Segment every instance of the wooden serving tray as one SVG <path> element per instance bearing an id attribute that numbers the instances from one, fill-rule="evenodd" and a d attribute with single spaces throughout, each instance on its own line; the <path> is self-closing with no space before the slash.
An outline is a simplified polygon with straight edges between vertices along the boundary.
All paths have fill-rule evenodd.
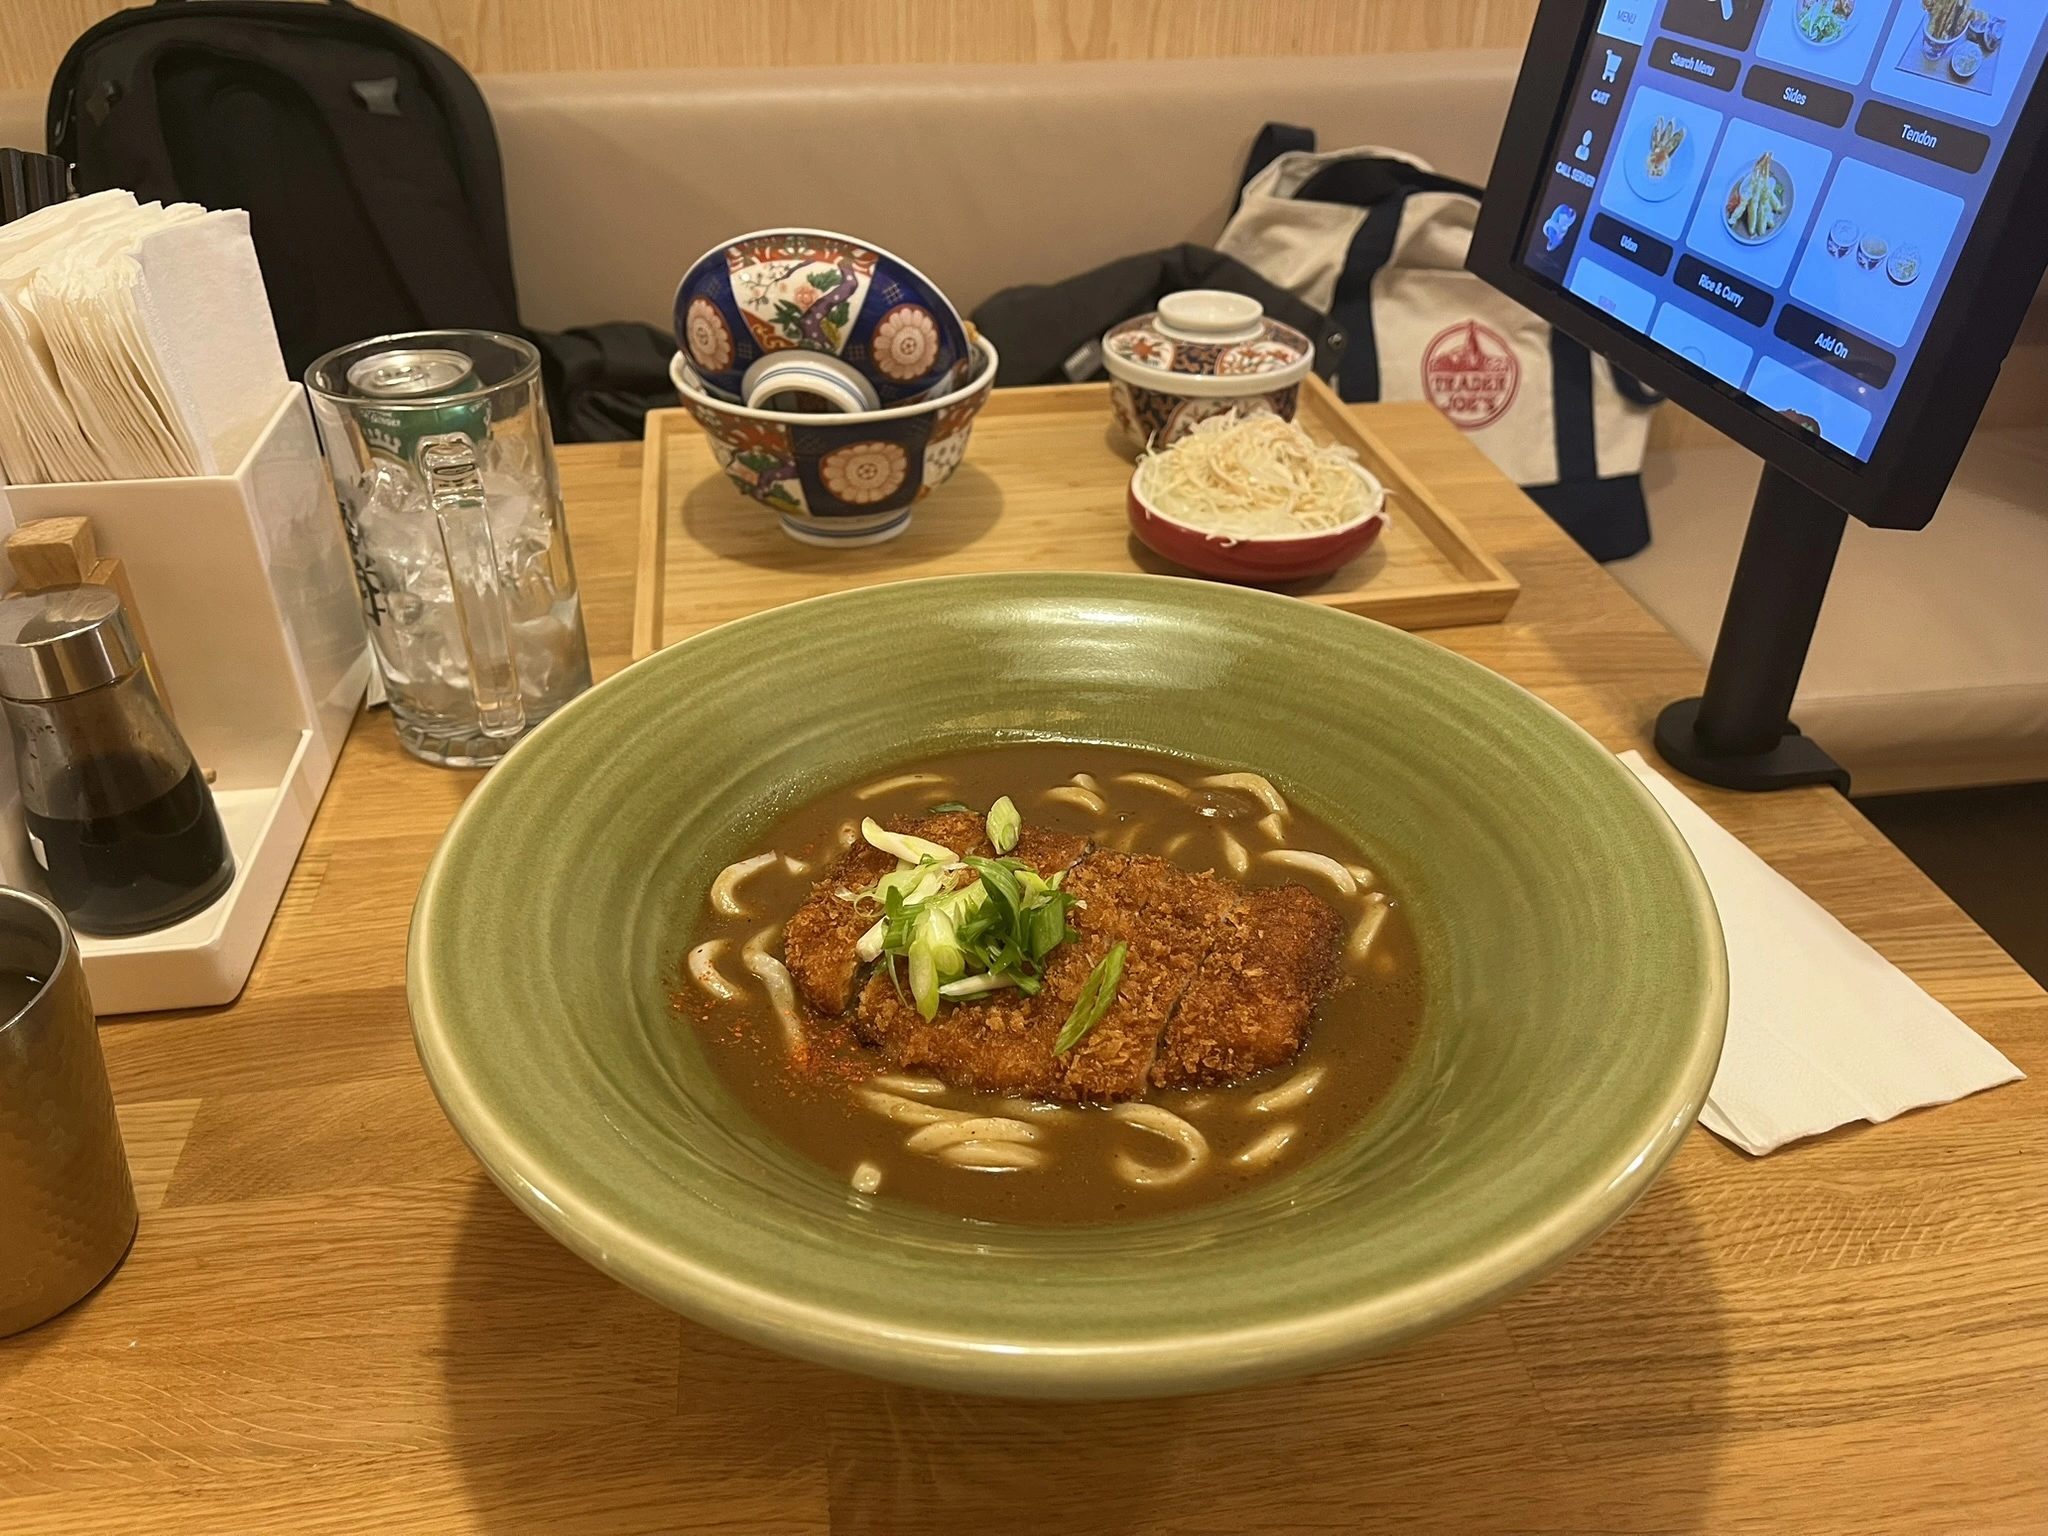
<path id="1" fill-rule="evenodd" d="M 739 494 L 718 467 L 695 420 L 682 408 L 647 415 L 633 639 L 635 658 L 730 619 L 827 592 L 917 577 L 978 572 L 1057 570 L 1194 574 L 1146 549 L 1128 531 L 1125 496 L 1134 461 L 1112 438 L 1107 384 L 996 390 L 977 420 L 965 460 L 946 483 L 917 505 L 911 527 L 886 545 L 850 550 L 809 548 L 784 536 L 772 511 Z M 1348 407 L 1313 376 L 1302 389 L 1298 420 L 1318 440 L 1348 444 L 1387 487 L 1389 526 L 1367 551 L 1330 576 L 1286 584 L 1276 590 L 1411 629 L 1494 622 L 1504 617 L 1519 594 L 1519 583 L 1483 549 L 1369 424 L 1376 407 Z"/>

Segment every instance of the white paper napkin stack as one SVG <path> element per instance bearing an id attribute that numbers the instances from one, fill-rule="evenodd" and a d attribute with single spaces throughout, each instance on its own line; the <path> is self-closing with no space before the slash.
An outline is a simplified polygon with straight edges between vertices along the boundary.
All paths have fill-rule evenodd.
<path id="1" fill-rule="evenodd" d="M 193 204 L 138 204 L 130 194 L 114 190 L 46 208 L 0 229 L 0 474 L 15 484 L 230 473 L 275 407 L 287 379 L 244 212 L 209 212 Z"/>
<path id="2" fill-rule="evenodd" d="M 1915 1107 L 1947 1102 L 2025 1076 L 2009 1060 L 1711 818 L 1632 750 L 1621 757 L 1670 816 L 1695 856 L 1719 910 L 1729 956 L 1730 1012 L 1722 1059 L 1700 1123 L 1740 1148 L 1759 1155 L 1854 1120 L 1881 1122 Z"/>

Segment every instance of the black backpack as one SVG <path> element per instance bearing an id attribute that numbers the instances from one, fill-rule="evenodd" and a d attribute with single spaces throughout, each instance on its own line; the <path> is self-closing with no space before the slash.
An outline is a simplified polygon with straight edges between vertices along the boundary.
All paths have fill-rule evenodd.
<path id="1" fill-rule="evenodd" d="M 652 327 L 615 323 L 561 336 L 524 331 L 519 322 L 499 154 L 488 107 L 462 65 L 424 38 L 344 0 L 318 5 L 292 0 L 157 0 L 149 7 L 120 11 L 90 28 L 69 50 L 53 78 L 48 111 L 48 149 L 71 164 L 80 194 L 122 186 L 139 198 L 246 209 L 287 368 L 295 378 L 325 351 L 371 336 L 426 328 L 465 327 L 524 333 L 542 349 L 556 436 L 569 440 L 637 438 L 645 408 L 675 402 L 665 374 L 672 341 Z"/>

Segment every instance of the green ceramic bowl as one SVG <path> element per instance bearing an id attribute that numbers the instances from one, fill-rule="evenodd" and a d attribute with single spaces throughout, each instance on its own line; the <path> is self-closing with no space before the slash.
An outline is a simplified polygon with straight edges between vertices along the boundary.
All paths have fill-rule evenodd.
<path id="1" fill-rule="evenodd" d="M 673 646 L 573 701 L 495 768 L 458 815 L 426 876 L 411 927 L 409 994 L 419 1053 L 447 1115 L 499 1184 L 558 1240 L 621 1281 L 715 1328 L 810 1359 L 907 1382 L 1027 1397 L 1130 1397 L 1190 1392 L 1307 1371 L 1418 1335 L 1492 1302 L 1565 1260 L 1639 1197 L 1692 1126 L 1719 1056 L 1727 1003 L 1720 930 L 1703 880 L 1673 827 L 1624 767 L 1573 724 L 1516 686 L 1419 638 L 1283 596 L 1140 575 L 950 577 L 847 592 L 756 615 Z M 868 1203 L 757 1127 L 712 1072 L 664 992 L 712 877 L 792 803 L 876 769 L 1009 736 L 1125 743 L 1258 770 L 1361 844 L 1410 902 L 1429 998 L 1418 1055 L 1386 1100 L 1335 1149 L 1245 1196 L 1180 1215 L 1081 1230 L 979 1225 L 881 1199 Z"/>

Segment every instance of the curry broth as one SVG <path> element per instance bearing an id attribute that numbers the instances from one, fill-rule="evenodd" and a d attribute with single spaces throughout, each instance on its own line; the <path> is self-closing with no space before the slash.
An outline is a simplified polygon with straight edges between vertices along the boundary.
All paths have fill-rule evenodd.
<path id="1" fill-rule="evenodd" d="M 945 1109 L 1024 1119 L 1039 1130 L 1047 1167 L 996 1171 L 962 1168 L 903 1146 L 913 1128 L 876 1114 L 858 1090 L 887 1065 L 843 1025 L 808 1020 L 810 1047 L 797 1065 L 763 987 L 736 962 L 746 941 L 792 914 L 840 855 L 845 828 L 867 815 L 883 821 L 957 801 L 980 811 L 1008 794 L 1030 824 L 1091 837 L 1101 847 L 1159 855 L 1190 871 L 1210 870 L 1245 887 L 1304 884 L 1336 909 L 1348 936 L 1365 911 L 1366 896 L 1343 897 L 1327 879 L 1259 856 L 1277 845 L 1258 826 L 1267 808 L 1235 788 L 1203 791 L 1197 803 L 1117 778 L 1138 771 L 1193 785 L 1213 769 L 1160 755 L 1092 745 L 1018 744 L 934 758 L 827 793 L 787 816 L 750 853 L 771 849 L 806 866 L 800 874 L 780 860 L 747 878 L 739 892 L 748 917 L 729 917 L 706 907 L 683 948 L 725 939 L 718 969 L 739 996 L 715 1001 L 679 968 L 672 988 L 678 1008 L 696 1024 L 710 1061 L 747 1109 L 790 1145 L 849 1182 L 863 1163 L 881 1171 L 876 1198 L 904 1200 L 974 1219 L 1083 1225 L 1167 1212 L 1216 1201 L 1299 1168 L 1348 1131 L 1386 1092 L 1413 1049 L 1421 1025 L 1423 994 L 1413 937 L 1398 896 L 1390 901 L 1362 961 L 1345 955 L 1338 985 L 1321 1004 L 1308 1046 L 1294 1062 L 1227 1088 L 1149 1092 L 1145 1097 L 1195 1126 L 1211 1145 L 1207 1166 L 1178 1184 L 1134 1186 L 1116 1172 L 1119 1153 L 1156 1166 L 1174 1161 L 1173 1145 L 1092 1105 L 1025 1111 L 1020 1100 L 950 1088 L 918 1099 Z M 1359 852 L 1298 806 L 1290 806 L 1284 845 L 1360 866 Z M 1313 1095 L 1297 1108 L 1260 1112 L 1253 1102 L 1312 1067 L 1323 1071 Z M 1072 784 L 1076 774 L 1091 776 L 1110 808 L 1106 817 L 1044 792 Z M 1244 1167 L 1234 1160 L 1283 1122 L 1295 1130 L 1278 1156 L 1265 1167 Z M 1247 874 L 1229 868 L 1221 840 L 1226 831 L 1252 856 Z M 873 786 L 912 774 L 919 778 L 861 799 Z"/>

